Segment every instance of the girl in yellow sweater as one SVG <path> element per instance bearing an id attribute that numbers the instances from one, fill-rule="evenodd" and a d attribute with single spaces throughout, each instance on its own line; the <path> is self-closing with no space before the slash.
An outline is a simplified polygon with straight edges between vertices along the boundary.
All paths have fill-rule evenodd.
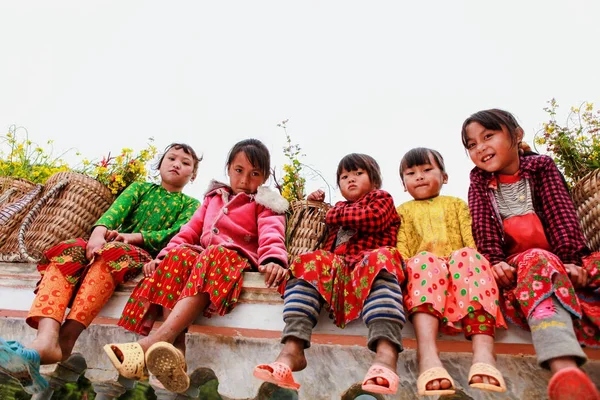
<path id="1" fill-rule="evenodd" d="M 501 373 L 495 368 L 494 343 L 494 327 L 506 326 L 498 301 L 498 289 L 487 260 L 476 251 L 471 229 L 471 219 L 467 203 L 458 198 L 439 195 L 442 185 L 447 183 L 448 176 L 445 171 L 444 160 L 438 151 L 425 148 L 414 148 L 404 155 L 400 165 L 400 174 L 405 190 L 415 199 L 400 205 L 397 209 L 402 221 L 398 234 L 397 247 L 405 261 L 407 284 L 405 294 L 405 306 L 414 327 L 417 341 L 417 355 L 420 374 L 417 383 L 419 395 L 436 395 L 451 394 L 455 393 L 453 380 L 442 365 L 436 345 L 437 330 L 451 334 L 462 332 L 473 342 L 473 361 L 468 380 L 470 386 L 485 390 L 500 392 L 506 391 L 506 386 Z"/>

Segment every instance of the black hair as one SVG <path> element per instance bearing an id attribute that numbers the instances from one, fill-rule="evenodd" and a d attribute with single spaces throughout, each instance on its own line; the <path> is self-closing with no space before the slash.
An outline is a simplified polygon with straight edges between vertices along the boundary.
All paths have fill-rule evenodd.
<path id="1" fill-rule="evenodd" d="M 165 157 L 169 150 L 173 149 L 178 150 L 183 150 L 187 154 L 191 156 L 193 160 L 193 177 L 197 173 L 198 167 L 203 158 L 203 156 L 198 157 L 197 154 L 192 147 L 186 144 L 182 143 L 172 143 L 166 147 L 159 160 L 156 169 L 159 170 Z"/>
<path id="2" fill-rule="evenodd" d="M 522 129 L 521 128 L 515 117 L 509 112 L 501 109 L 490 109 L 477 112 L 473 114 L 464 121 L 461 132 L 463 146 L 467 149 L 467 136 L 466 129 L 469 124 L 476 122 L 480 124 L 485 128 L 491 130 L 502 130 L 502 126 L 506 127 L 510 134 L 511 140 L 513 146 L 518 144 L 518 129 Z"/>
<path id="3" fill-rule="evenodd" d="M 368 155 L 356 153 L 348 154 L 339 162 L 336 175 L 336 181 L 339 187 L 339 182 L 343 169 L 349 172 L 361 169 L 366 171 L 372 184 L 378 189 L 380 189 L 382 184 L 382 178 L 380 168 L 375 159 Z"/>
<path id="4" fill-rule="evenodd" d="M 266 181 L 270 175 L 270 153 L 266 146 L 260 141 L 256 139 L 245 139 L 235 144 L 229 152 L 226 164 L 226 168 L 228 169 L 237 154 L 243 152 L 246 156 L 253 167 L 259 169 L 262 173 Z"/>
<path id="5" fill-rule="evenodd" d="M 421 147 L 417 147 L 419 148 L 414 148 L 407 152 L 403 157 L 400 163 L 399 173 L 402 180 L 404 183 L 403 177 L 403 173 L 406 169 L 426 164 L 432 164 L 432 159 L 436 162 L 442 172 L 442 173 L 446 173 L 445 168 L 445 163 L 443 158 L 441 154 L 437 151 L 433 149 Z"/>

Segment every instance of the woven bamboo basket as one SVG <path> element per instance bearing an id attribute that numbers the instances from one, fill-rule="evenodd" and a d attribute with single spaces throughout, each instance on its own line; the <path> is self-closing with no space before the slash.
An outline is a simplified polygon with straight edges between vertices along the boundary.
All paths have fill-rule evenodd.
<path id="1" fill-rule="evenodd" d="M 288 254 L 290 259 L 302 254 L 321 248 L 327 234 L 326 230 L 325 217 L 327 212 L 331 206 L 328 203 L 303 200 L 291 202 L 291 215 L 288 219 L 286 233 Z"/>
<path id="2" fill-rule="evenodd" d="M 33 206 L 41 194 L 43 186 L 21 178 L 4 177 L 0 177 L 0 254 L 3 245 L 12 235 L 16 238 L 21 220 Z"/>
<path id="3" fill-rule="evenodd" d="M 60 172 L 50 177 L 46 183 L 42 196 L 25 217 L 21 223 L 17 237 L 18 254 L 4 254 L 3 257 L 12 257 L 11 261 L 28 262 L 37 262 L 42 256 L 44 251 L 64 240 L 81 237 L 88 238 L 91 227 L 108 208 L 114 200 L 114 196 L 104 185 L 89 177 L 75 172 Z M 14 246 L 14 244 L 6 242 L 5 246 L 9 245 Z"/>
<path id="4" fill-rule="evenodd" d="M 596 169 L 586 175 L 576 183 L 572 191 L 572 196 L 588 245 L 592 251 L 600 251 L 600 169 Z"/>

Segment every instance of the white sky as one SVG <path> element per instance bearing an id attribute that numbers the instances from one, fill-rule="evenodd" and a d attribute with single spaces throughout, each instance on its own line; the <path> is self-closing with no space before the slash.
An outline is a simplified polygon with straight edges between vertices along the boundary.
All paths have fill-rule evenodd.
<path id="1" fill-rule="evenodd" d="M 444 154 L 450 178 L 444 194 L 466 198 L 471 163 L 461 146 L 460 129 L 463 120 L 473 112 L 490 107 L 506 108 L 518 117 L 530 142 L 546 117 L 542 109 L 553 96 L 565 110 L 586 100 L 600 105 L 599 45 L 600 41 L 600 1 L 439 1 L 406 2 L 394 1 L 275 1 L 167 2 L 145 1 L 5 1 L 0 4 L 0 132 L 13 124 L 26 127 L 32 140 L 41 144 L 53 138 L 55 153 L 74 147 L 88 158 L 98 158 L 127 146 L 139 150 L 152 135 L 160 149 L 173 141 L 185 141 L 204 154 L 198 179 L 184 191 L 201 199 L 211 177 L 225 181 L 224 164 L 227 152 L 236 141 L 250 137 L 261 139 L 272 151 L 272 163 L 279 168 L 284 162 L 282 150 L 286 138 L 277 123 L 289 117 L 288 131 L 306 155 L 302 160 L 320 171 L 334 185 L 336 165 L 346 153 L 363 152 L 372 155 L 382 166 L 384 186 L 399 204 L 410 199 L 403 190 L 398 174 L 399 160 L 406 151 L 415 146 L 435 147 Z M 308 182 L 308 192 L 326 185 L 316 179 Z M 336 188 L 333 201 L 342 200 Z"/>

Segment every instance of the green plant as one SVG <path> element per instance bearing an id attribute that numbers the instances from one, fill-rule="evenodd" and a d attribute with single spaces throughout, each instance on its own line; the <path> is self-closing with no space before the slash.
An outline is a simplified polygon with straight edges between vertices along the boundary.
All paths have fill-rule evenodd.
<path id="1" fill-rule="evenodd" d="M 104 184 L 114 195 L 118 195 L 128 186 L 132 183 L 138 181 L 145 181 L 148 177 L 147 163 L 153 159 L 157 153 L 156 147 L 152 145 L 153 139 L 150 137 L 147 147 L 143 149 L 134 155 L 133 149 L 127 148 L 123 148 L 118 156 L 111 156 L 111 152 L 99 162 L 91 162 L 85 158 L 83 161 L 83 167 L 80 171 Z"/>
<path id="2" fill-rule="evenodd" d="M 69 170 L 69 166 L 61 158 L 66 152 L 57 157 L 52 156 L 52 150 L 47 150 L 30 140 L 27 128 L 11 125 L 6 135 L 0 138 L 0 175 L 27 179 L 32 182 L 43 184 L 52 175 L 58 172 Z M 52 146 L 53 140 L 48 140 L 47 145 Z"/>
<path id="3" fill-rule="evenodd" d="M 592 103 L 583 102 L 579 107 L 571 107 L 564 124 L 557 122 L 557 110 L 559 106 L 555 99 L 551 99 L 543 110 L 549 115 L 549 120 L 543 124 L 543 128 L 537 133 L 534 141 L 537 149 L 537 145 L 543 146 L 551 154 L 559 168 L 563 173 L 570 186 L 578 180 L 594 169 L 600 168 L 600 134 L 600 110 L 595 111 Z"/>
<path id="4" fill-rule="evenodd" d="M 286 126 L 289 119 L 281 121 L 277 126 L 282 128 L 286 137 L 286 144 L 283 148 L 284 155 L 288 160 L 288 162 L 282 166 L 284 173 L 281 184 L 275 177 L 275 184 L 283 197 L 291 203 L 292 202 L 298 200 L 303 200 L 305 197 L 305 186 L 306 180 L 301 174 L 304 165 L 300 161 L 301 153 L 301 149 L 299 145 L 292 142 Z"/>

